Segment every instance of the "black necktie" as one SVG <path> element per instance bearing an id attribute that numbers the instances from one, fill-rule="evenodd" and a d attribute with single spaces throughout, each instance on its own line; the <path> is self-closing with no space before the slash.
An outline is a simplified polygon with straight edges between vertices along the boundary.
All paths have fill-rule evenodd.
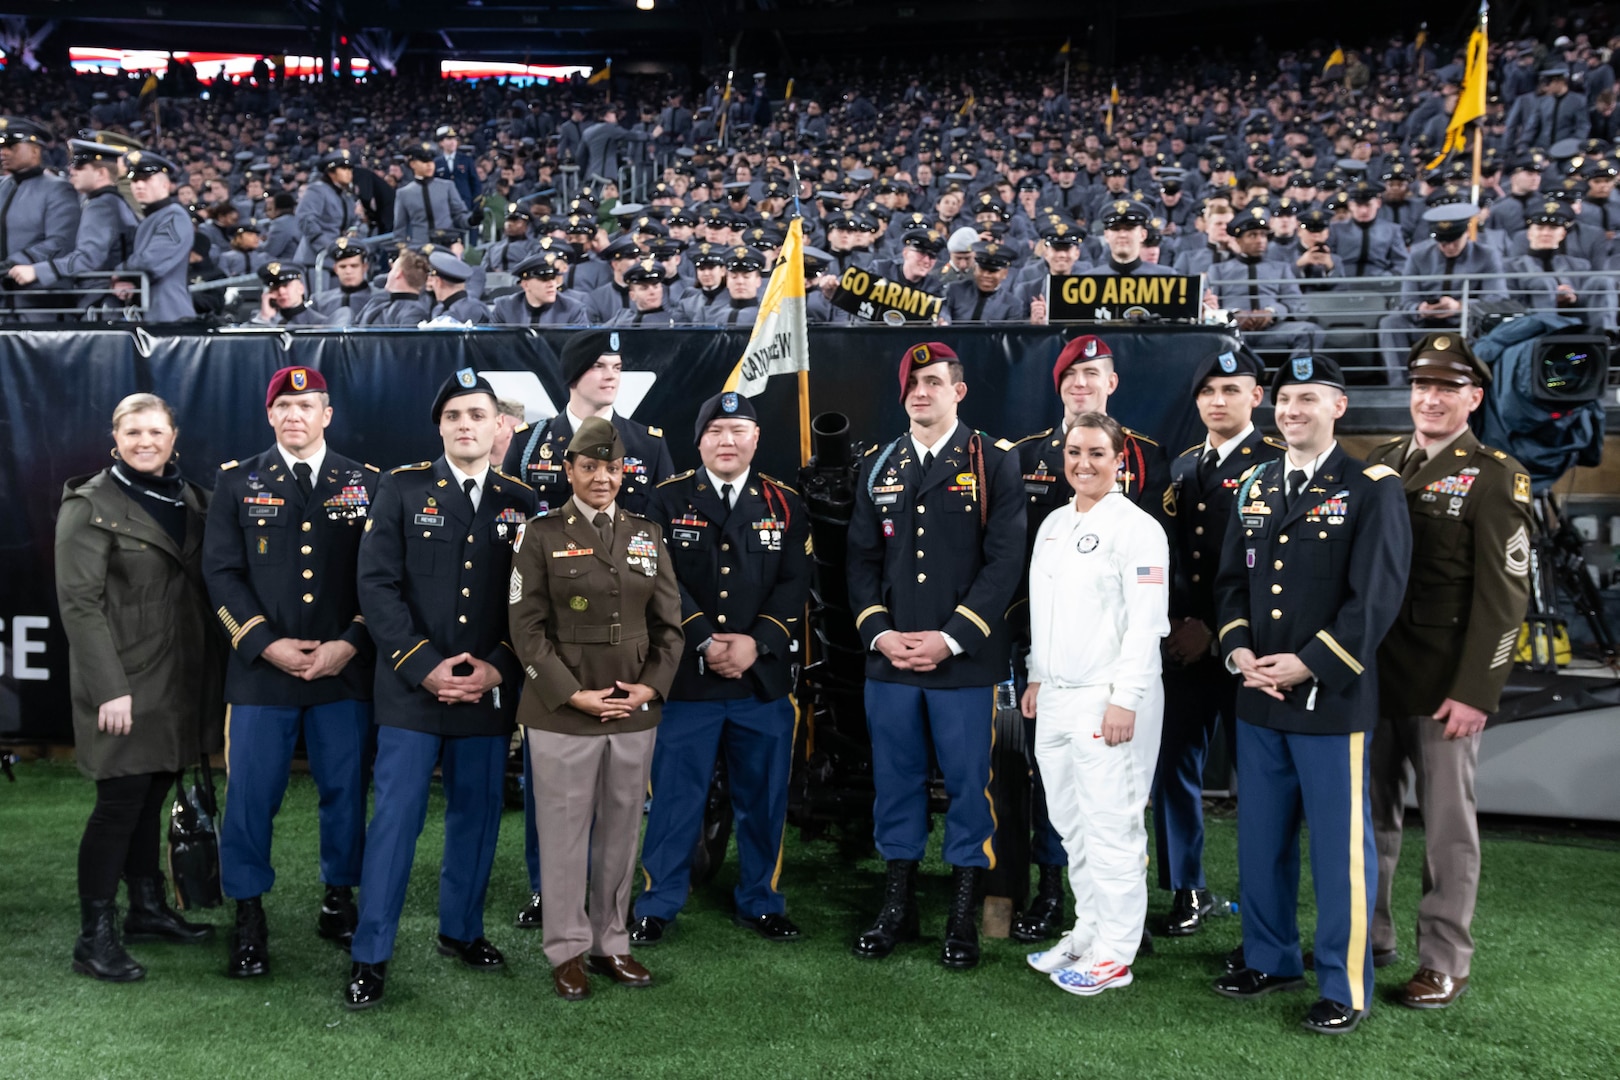
<path id="1" fill-rule="evenodd" d="M 1361 230 L 1360 250 L 1356 262 L 1356 277 L 1365 277 L 1370 255 L 1370 237 L 1371 223 L 1359 223 Z"/>
<path id="2" fill-rule="evenodd" d="M 922 467 L 925 474 L 930 470 L 935 460 L 934 452 L 930 451 L 924 454 L 922 461 Z"/>
<path id="3" fill-rule="evenodd" d="M 1286 498 L 1288 505 L 1292 505 L 1293 501 L 1303 490 L 1307 481 L 1306 473 L 1300 469 L 1294 469 L 1288 473 Z"/>
<path id="4" fill-rule="evenodd" d="M 421 187 L 428 229 L 431 234 L 435 229 L 435 217 L 433 211 L 431 195 L 431 178 L 423 178 L 418 181 Z"/>
<path id="5" fill-rule="evenodd" d="M 1262 306 L 1257 283 L 1257 269 L 1260 259 L 1251 260 L 1245 257 L 1244 261 L 1246 265 L 1248 282 L 1249 311 L 1260 311 Z"/>
<path id="6" fill-rule="evenodd" d="M 598 512 L 593 519 L 593 523 L 607 552 L 611 553 L 613 549 L 613 530 L 612 519 L 604 512 Z"/>
<path id="7" fill-rule="evenodd" d="M 1202 458 L 1197 471 L 1200 487 L 1206 486 L 1209 478 L 1213 474 L 1219 463 L 1219 454 L 1215 448 L 1208 448 Z"/>
<path id="8" fill-rule="evenodd" d="M 312 467 L 306 462 L 300 461 L 293 464 L 293 471 L 300 493 L 307 497 L 312 493 Z"/>
<path id="9" fill-rule="evenodd" d="M 728 511 L 732 508 L 733 502 L 733 485 L 729 483 L 722 484 L 721 495 L 722 499 L 725 506 Z"/>
<path id="10" fill-rule="evenodd" d="M 1404 463 L 1400 474 L 1403 481 L 1412 477 L 1419 471 L 1427 460 L 1429 455 L 1426 449 L 1418 448 L 1409 455 Z"/>
<path id="11" fill-rule="evenodd" d="M 463 489 L 470 504 L 471 504 L 475 513 L 477 509 L 477 501 L 475 495 L 477 487 L 477 481 L 471 478 L 469 478 L 463 481 Z"/>

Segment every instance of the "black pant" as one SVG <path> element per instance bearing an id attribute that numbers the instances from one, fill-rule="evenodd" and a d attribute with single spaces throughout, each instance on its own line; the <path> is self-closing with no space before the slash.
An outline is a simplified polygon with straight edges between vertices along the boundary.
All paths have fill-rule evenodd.
<path id="1" fill-rule="evenodd" d="M 128 879 L 153 878 L 160 876 L 159 850 L 161 813 L 176 780 L 173 773 L 152 773 L 97 780 L 97 798 L 80 844 L 78 866 L 78 895 L 92 899 L 115 899 L 121 876 Z"/>

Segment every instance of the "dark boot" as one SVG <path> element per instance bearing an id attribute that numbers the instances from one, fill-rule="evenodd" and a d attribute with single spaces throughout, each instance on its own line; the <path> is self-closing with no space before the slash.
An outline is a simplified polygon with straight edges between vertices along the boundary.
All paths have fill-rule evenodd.
<path id="1" fill-rule="evenodd" d="M 887 863 L 884 903 L 872 927 L 859 936 L 852 949 L 853 954 L 861 958 L 880 959 L 889 956 L 900 942 L 915 940 L 919 932 L 916 892 L 917 861 L 893 859 Z"/>
<path id="2" fill-rule="evenodd" d="M 1216 908 L 1212 894 L 1206 888 L 1193 889 L 1178 889 L 1174 891 L 1172 906 L 1166 922 L 1165 933 L 1171 937 L 1190 936 L 1197 933 Z"/>
<path id="3" fill-rule="evenodd" d="M 941 963 L 951 969 L 969 969 L 978 965 L 980 956 L 976 915 L 977 911 L 979 867 L 953 867 L 953 894 L 945 929 L 945 940 L 941 955 Z"/>
<path id="4" fill-rule="evenodd" d="M 353 935 L 358 923 L 358 913 L 352 886 L 326 886 L 317 928 L 320 937 L 336 942 L 346 949 L 352 944 Z"/>
<path id="5" fill-rule="evenodd" d="M 188 922 L 168 905 L 163 878 L 143 878 L 126 880 L 130 905 L 123 927 L 125 939 L 130 942 L 163 941 L 185 944 L 199 944 L 213 938 L 214 926 Z"/>
<path id="6" fill-rule="evenodd" d="M 115 901 L 81 897 L 81 933 L 74 946 L 72 970 L 103 981 L 130 982 L 142 979 L 146 972 L 124 949 L 119 939 Z"/>
<path id="7" fill-rule="evenodd" d="M 1066 875 L 1066 866 L 1040 865 L 1039 870 L 1039 882 L 1036 895 L 1026 911 L 1020 913 L 1013 922 L 1010 935 L 1015 940 L 1026 943 L 1036 943 L 1057 937 L 1061 931 L 1064 908 L 1063 882 Z"/>
<path id="8" fill-rule="evenodd" d="M 248 978 L 267 974 L 269 969 L 267 924 L 261 896 L 237 901 L 236 916 L 226 974 L 234 978 Z"/>

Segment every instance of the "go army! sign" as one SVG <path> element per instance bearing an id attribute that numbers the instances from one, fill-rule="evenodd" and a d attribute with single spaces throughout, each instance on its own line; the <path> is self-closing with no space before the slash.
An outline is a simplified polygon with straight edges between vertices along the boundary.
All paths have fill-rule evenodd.
<path id="1" fill-rule="evenodd" d="M 909 322 L 925 322 L 934 320 L 943 303 L 943 298 L 875 275 L 852 265 L 840 277 L 838 287 L 830 301 L 832 305 L 861 319 L 896 326 Z"/>
<path id="2" fill-rule="evenodd" d="M 1195 321 L 1199 315 L 1199 300 L 1203 292 L 1201 278 L 1182 275 L 1124 276 L 1114 275 L 1073 275 L 1048 277 L 1047 301 L 1049 321 L 1105 322 L 1133 320 L 1148 317 L 1170 320 Z"/>

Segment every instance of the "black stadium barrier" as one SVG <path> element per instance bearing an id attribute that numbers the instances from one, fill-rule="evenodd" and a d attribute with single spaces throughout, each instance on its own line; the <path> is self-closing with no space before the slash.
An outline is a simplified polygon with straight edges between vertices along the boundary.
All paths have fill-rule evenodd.
<path id="1" fill-rule="evenodd" d="M 321 370 L 331 389 L 335 415 L 329 438 L 342 453 L 384 467 L 438 456 L 441 448 L 427 411 L 438 386 L 456 369 L 471 366 L 490 376 L 498 391 L 545 415 L 565 405 L 568 392 L 555 371 L 557 353 L 571 331 L 516 330 L 227 332 L 157 337 L 140 330 L 0 331 L 0 490 L 0 741 L 71 741 L 67 648 L 55 606 L 53 528 L 64 482 L 108 464 L 111 410 L 127 394 L 149 390 L 177 409 L 181 471 L 206 487 L 220 462 L 260 452 L 272 442 L 261 406 L 269 376 L 282 365 L 301 364 Z M 993 436 L 1015 438 L 1051 425 L 1061 416 L 1050 375 L 1054 358 L 1076 331 L 1033 327 L 931 329 L 873 327 L 810 331 L 811 412 L 844 412 L 857 443 L 868 444 L 905 430 L 896 371 L 902 350 L 920 340 L 941 340 L 962 355 L 969 390 L 961 411 L 965 421 Z M 691 432 L 700 402 L 718 391 L 746 344 L 747 331 L 624 330 L 625 378 L 621 396 L 637 419 L 662 425 L 678 470 L 698 464 Z M 1109 412 L 1178 452 L 1202 435 L 1189 389 L 1195 369 L 1214 356 L 1240 347 L 1233 332 L 1195 326 L 1106 329 L 1121 378 Z M 764 431 L 757 468 L 792 482 L 798 470 L 796 379 L 777 378 L 756 402 Z"/>

